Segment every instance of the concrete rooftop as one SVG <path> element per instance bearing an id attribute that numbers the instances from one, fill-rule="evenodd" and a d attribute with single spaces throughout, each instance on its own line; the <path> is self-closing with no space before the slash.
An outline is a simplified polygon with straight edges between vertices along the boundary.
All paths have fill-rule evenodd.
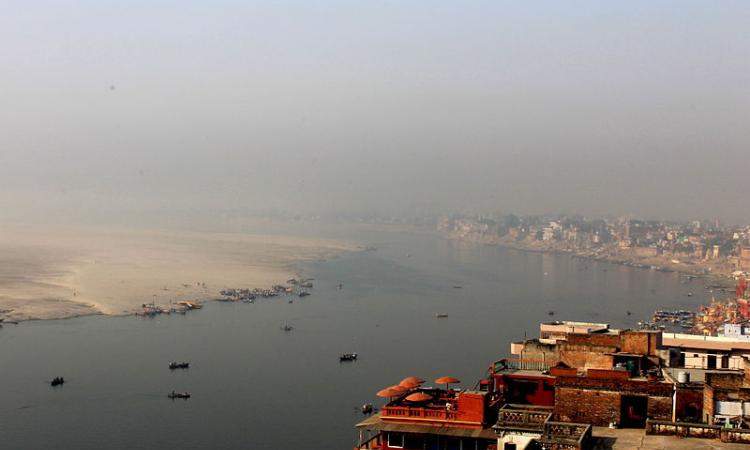
<path id="1" fill-rule="evenodd" d="M 749 444 L 724 443 L 718 440 L 691 438 L 681 438 L 673 436 L 646 435 L 643 429 L 611 429 L 604 427 L 593 427 L 593 450 L 704 450 L 715 449 L 738 450 L 750 450 Z"/>

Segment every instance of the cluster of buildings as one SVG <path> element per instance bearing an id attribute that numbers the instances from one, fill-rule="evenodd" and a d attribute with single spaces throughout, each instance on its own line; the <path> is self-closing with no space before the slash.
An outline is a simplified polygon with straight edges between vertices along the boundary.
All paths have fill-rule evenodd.
<path id="1" fill-rule="evenodd" d="M 575 252 L 594 257 L 600 257 L 613 260 L 646 260 L 645 265 L 659 264 L 664 268 L 682 265 L 704 265 L 696 268 L 696 272 L 710 272 L 717 270 L 727 274 L 734 272 L 750 272 L 750 226 L 721 226 L 718 222 L 707 224 L 697 221 L 682 224 L 657 221 L 623 219 L 598 219 L 592 220 L 580 217 L 562 216 L 555 217 L 506 215 L 496 218 L 456 216 L 444 217 L 438 220 L 437 229 L 458 238 L 508 244 L 539 249 Z"/>
<path id="2" fill-rule="evenodd" d="M 415 385 L 387 392 L 393 395 L 378 412 L 358 424 L 359 442 L 356 449 L 459 449 L 463 450 L 570 449 L 592 448 L 597 438 L 596 427 L 645 429 L 645 433 L 700 437 L 730 442 L 750 443 L 750 339 L 740 336 L 702 336 L 650 330 L 613 329 L 603 323 L 555 321 L 540 324 L 539 337 L 512 343 L 509 357 L 493 362 L 484 377 L 470 390 L 426 387 Z"/>

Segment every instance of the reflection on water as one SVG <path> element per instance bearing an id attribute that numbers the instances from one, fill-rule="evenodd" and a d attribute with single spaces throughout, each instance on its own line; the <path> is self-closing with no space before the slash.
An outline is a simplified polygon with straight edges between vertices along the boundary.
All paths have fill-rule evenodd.
<path id="1" fill-rule="evenodd" d="M 655 308 L 687 308 L 705 302 L 699 286 L 681 285 L 677 275 L 628 268 L 561 256 L 521 252 L 488 246 L 444 240 L 430 235 L 372 232 L 355 237 L 379 250 L 346 255 L 335 260 L 305 265 L 305 273 L 318 278 L 312 296 L 302 299 L 265 299 L 253 304 L 214 303 L 192 314 L 151 319 L 98 317 L 30 323 L 0 329 L 0 433 L 3 448 L 61 448 L 96 449 L 197 448 L 311 449 L 350 448 L 354 443 L 353 424 L 361 418 L 358 405 L 375 400 L 374 392 L 411 374 L 430 379 L 451 374 L 473 385 L 493 360 L 507 355 L 510 341 L 537 334 L 538 322 L 553 319 L 597 320 L 621 327 L 650 316 Z M 184 402 L 166 398 L 171 390 L 190 391 L 194 397 Z M 166 365 L 174 360 L 191 362 L 188 371 L 170 371 Z M 338 354 L 357 351 L 359 359 L 352 363 L 339 363 Z M 66 378 L 65 386 L 52 390 L 48 381 L 58 375 Z M 295 328 L 288 333 L 279 328 L 286 322 Z M 435 319 L 437 312 L 449 314 L 447 319 Z"/>

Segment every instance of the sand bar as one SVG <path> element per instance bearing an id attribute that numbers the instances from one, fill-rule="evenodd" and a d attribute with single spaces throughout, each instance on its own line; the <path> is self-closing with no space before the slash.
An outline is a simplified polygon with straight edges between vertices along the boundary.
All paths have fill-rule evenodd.
<path id="1" fill-rule="evenodd" d="M 355 250 L 356 246 L 350 242 L 322 239 L 246 233 L 213 233 L 157 230 L 133 230 L 84 227 L 10 228 L 0 228 L 0 316 L 8 320 L 52 319 L 91 314 L 132 314 L 144 303 L 155 302 L 166 306 L 171 301 L 213 299 L 224 288 L 265 288 L 284 281 L 296 273 L 295 265 L 302 262 L 332 258 L 342 252 Z"/>

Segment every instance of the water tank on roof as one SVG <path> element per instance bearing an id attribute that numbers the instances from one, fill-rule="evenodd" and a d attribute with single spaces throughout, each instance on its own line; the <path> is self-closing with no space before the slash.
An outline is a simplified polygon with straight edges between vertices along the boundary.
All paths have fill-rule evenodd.
<path id="1" fill-rule="evenodd" d="M 690 377 L 689 373 L 684 371 L 680 371 L 679 373 L 678 371 L 677 381 L 680 383 L 689 383 L 690 381 Z"/>

